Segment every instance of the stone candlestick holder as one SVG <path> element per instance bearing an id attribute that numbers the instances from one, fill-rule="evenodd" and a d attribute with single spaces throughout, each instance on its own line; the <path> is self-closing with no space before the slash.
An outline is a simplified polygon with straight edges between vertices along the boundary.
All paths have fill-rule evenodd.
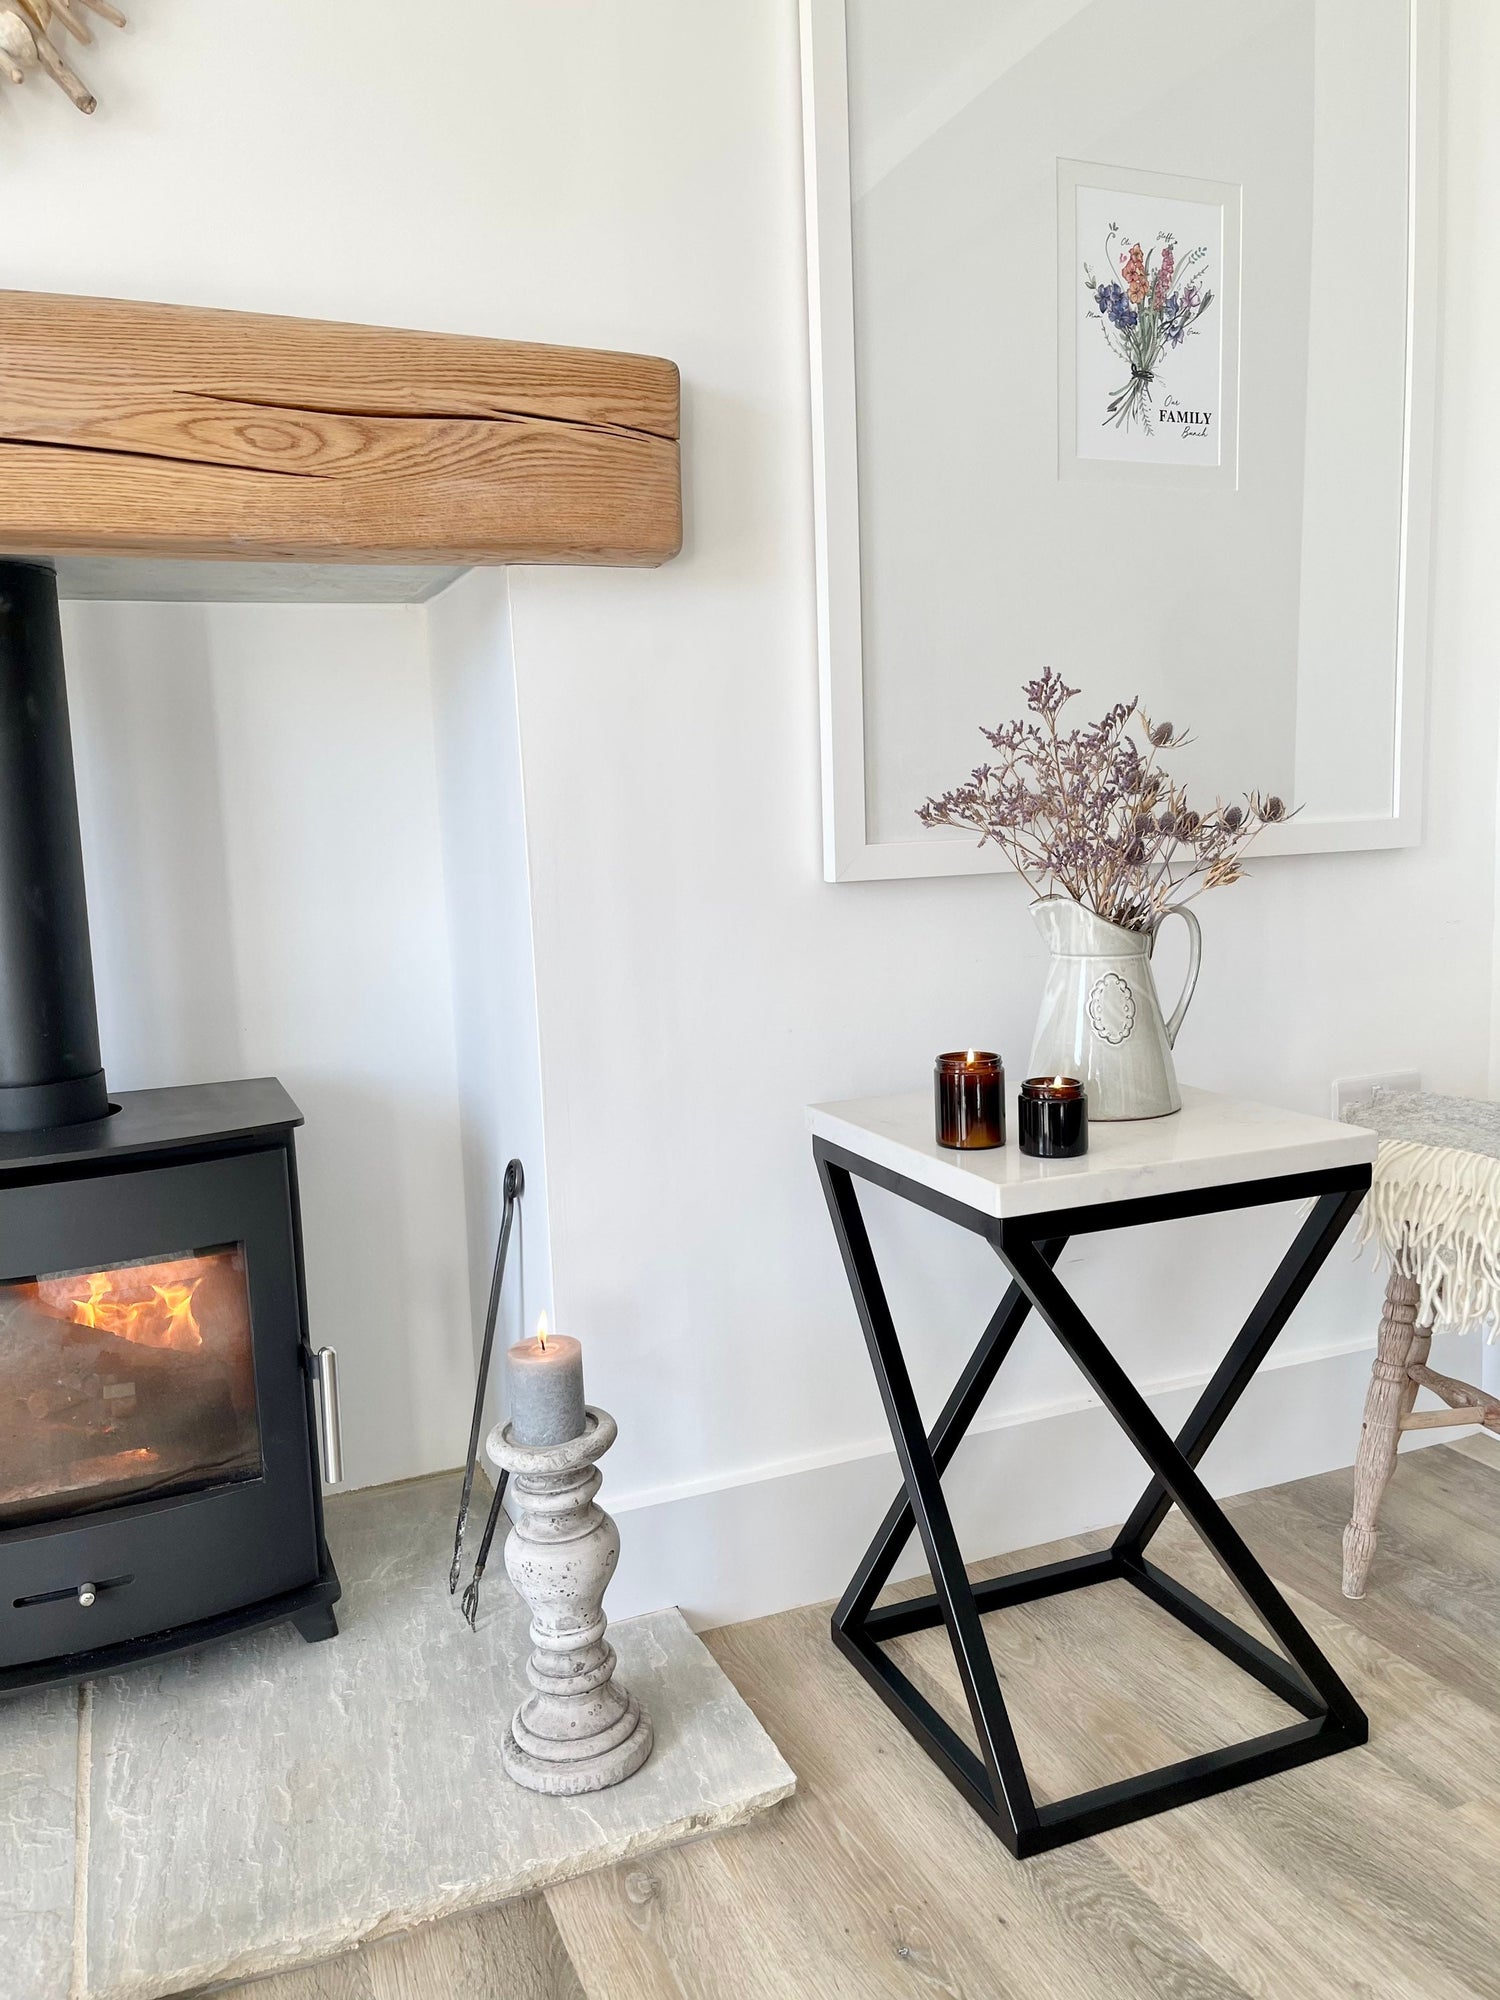
<path id="1" fill-rule="evenodd" d="M 614 1680 L 616 1654 L 607 1641 L 602 1599 L 619 1557 L 619 1532 L 613 1519 L 594 1502 L 602 1480 L 595 1462 L 613 1445 L 618 1429 L 611 1415 L 590 1405 L 583 1434 L 557 1446 L 526 1446 L 514 1442 L 509 1425 L 497 1426 L 487 1442 L 490 1460 L 510 1474 L 510 1489 L 519 1510 L 505 1545 L 505 1564 L 512 1583 L 532 1613 L 530 1634 L 534 1647 L 526 1670 L 533 1692 L 521 1703 L 503 1742 L 503 1764 L 513 1781 L 540 1794 L 570 1796 L 605 1789 L 632 1775 L 646 1760 L 653 1745 L 653 1726 L 635 1698 Z"/>

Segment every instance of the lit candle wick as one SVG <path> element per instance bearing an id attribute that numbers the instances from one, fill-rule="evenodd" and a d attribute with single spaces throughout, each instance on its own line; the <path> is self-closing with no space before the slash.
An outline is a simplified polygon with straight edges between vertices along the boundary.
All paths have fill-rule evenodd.
<path id="1" fill-rule="evenodd" d="M 966 1058 L 966 1066 L 973 1065 L 977 1059 L 976 1052 L 972 1047 L 967 1051 Z"/>
<path id="2" fill-rule="evenodd" d="M 548 1325 L 546 1313 L 542 1312 L 539 1316 L 536 1333 L 536 1337 L 542 1351 L 546 1351 L 547 1343 Z"/>

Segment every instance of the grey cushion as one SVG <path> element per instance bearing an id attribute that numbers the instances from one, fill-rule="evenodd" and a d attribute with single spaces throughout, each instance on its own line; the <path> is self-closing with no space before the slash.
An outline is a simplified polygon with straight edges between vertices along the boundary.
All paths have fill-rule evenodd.
<path id="1" fill-rule="evenodd" d="M 1405 1093 L 1379 1091 L 1346 1113 L 1346 1122 L 1374 1131 L 1382 1138 L 1469 1152 L 1500 1159 L 1500 1103 L 1427 1092 Z"/>

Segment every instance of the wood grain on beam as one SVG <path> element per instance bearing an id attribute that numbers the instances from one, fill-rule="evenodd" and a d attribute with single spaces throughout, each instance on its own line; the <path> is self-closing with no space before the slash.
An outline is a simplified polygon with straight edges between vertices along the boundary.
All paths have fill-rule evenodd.
<path id="1" fill-rule="evenodd" d="M 109 300 L 0 291 L 0 548 L 13 552 L 232 558 L 259 561 L 661 563 L 681 543 L 677 368 L 654 357 Z"/>

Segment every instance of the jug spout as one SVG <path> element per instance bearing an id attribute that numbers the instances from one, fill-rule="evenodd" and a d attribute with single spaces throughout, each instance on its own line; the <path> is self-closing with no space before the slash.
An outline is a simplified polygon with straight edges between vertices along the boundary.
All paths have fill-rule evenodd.
<path id="1" fill-rule="evenodd" d="M 1071 900 L 1056 896 L 1040 898 L 1031 905 L 1031 913 L 1036 926 L 1049 950 L 1055 953 L 1062 949 L 1066 925 L 1064 910 L 1078 908 Z"/>

